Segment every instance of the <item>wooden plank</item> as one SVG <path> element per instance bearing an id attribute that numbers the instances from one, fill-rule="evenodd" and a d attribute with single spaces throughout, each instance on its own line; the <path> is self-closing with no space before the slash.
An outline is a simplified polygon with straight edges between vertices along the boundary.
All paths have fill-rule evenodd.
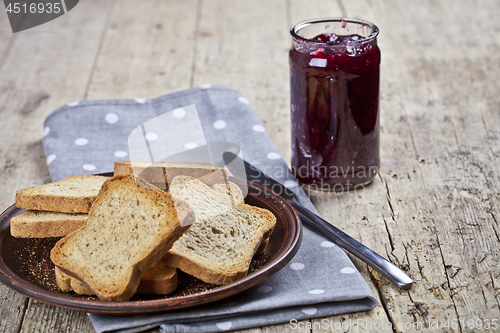
<path id="1" fill-rule="evenodd" d="M 498 225 L 494 211 L 498 204 L 498 168 L 491 161 L 491 152 L 500 148 L 499 139 L 490 136 L 482 113 L 487 112 L 498 115 L 498 107 L 485 105 L 484 101 L 494 101 L 497 95 L 479 87 L 496 84 L 497 80 L 489 65 L 496 63 L 485 50 L 490 48 L 491 42 L 483 28 L 481 22 L 499 13 L 498 8 L 475 8 L 475 15 L 464 26 L 459 23 L 467 9 L 474 10 L 468 2 L 454 2 L 452 7 L 460 7 L 460 11 L 451 8 L 449 2 L 433 8 L 441 14 L 442 25 L 447 29 L 450 42 L 446 46 L 455 55 L 450 61 L 444 62 L 426 57 L 415 64 L 428 69 L 420 72 L 420 77 L 427 81 L 432 90 L 432 108 L 420 111 L 419 118 L 409 118 L 412 128 L 420 128 L 414 132 L 415 146 L 420 150 L 424 150 L 419 157 L 423 162 L 420 167 L 428 183 L 428 192 L 432 210 L 436 212 L 436 230 L 441 240 L 441 248 L 455 307 L 463 330 L 476 327 L 476 323 L 499 317 L 498 300 L 499 254 L 499 240 L 495 229 Z M 426 118 L 433 117 L 432 110 L 443 118 L 434 129 L 422 124 Z M 448 140 L 448 147 L 430 146 L 427 139 L 431 133 L 440 141 Z M 445 131 L 450 132 L 449 138 L 442 135 Z"/>
<path id="2" fill-rule="evenodd" d="M 392 21 L 396 15 L 392 2 L 388 4 L 379 12 L 371 2 L 357 1 L 344 2 L 347 16 L 362 18 L 377 24 L 381 32 L 378 41 L 382 51 L 380 105 L 381 117 L 381 167 L 378 181 L 366 189 L 366 194 L 377 191 L 367 202 L 372 206 L 366 205 L 366 219 L 360 228 L 364 233 L 361 238 L 363 242 L 407 272 L 415 281 L 414 287 L 409 291 L 401 291 L 373 270 L 372 275 L 379 288 L 383 303 L 393 327 L 404 332 L 430 330 L 436 319 L 440 322 L 456 318 L 456 313 L 448 307 L 453 301 L 442 285 L 447 281 L 443 277 L 444 269 L 439 249 L 435 246 L 436 238 L 432 229 L 428 204 L 425 198 L 425 188 L 418 173 L 414 171 L 417 164 L 411 137 L 408 132 L 405 120 L 393 113 L 399 107 L 397 98 L 385 97 L 396 95 L 401 86 L 397 59 L 405 58 L 404 48 L 409 49 L 405 39 L 401 40 L 401 33 L 405 31 L 400 26 L 418 27 L 411 21 Z M 393 29 L 390 23 L 394 23 L 399 29 Z M 379 185 L 378 189 L 370 188 L 375 185 Z M 359 202 L 354 210 L 359 211 Z M 427 20 L 432 22 L 433 16 Z"/>
<path id="3" fill-rule="evenodd" d="M 377 213 L 384 211 L 386 203 L 385 198 L 385 188 L 378 178 L 368 190 L 361 193 L 349 192 L 342 194 L 332 193 L 310 192 L 311 199 L 324 218 L 339 227 L 358 240 L 362 240 L 384 256 L 386 252 L 386 247 L 389 242 L 385 228 L 384 222 Z M 357 259 L 351 256 L 354 263 L 372 290 L 373 294 L 377 297 L 379 304 L 374 310 L 311 320 L 314 326 L 313 332 L 323 332 L 326 328 L 331 331 L 342 329 L 352 332 L 363 332 L 375 327 L 381 332 L 392 332 L 391 322 L 384 309 L 384 300 L 379 297 L 378 287 L 374 282 L 366 265 Z M 372 12 L 358 1 L 349 1 L 349 8 L 343 2 L 309 1 L 290 1 L 290 20 L 295 24 L 301 21 L 315 18 L 348 16 L 352 7 L 360 8 L 355 16 L 364 18 Z M 374 247 L 374 242 L 369 243 L 373 239 L 378 239 L 378 245 Z M 359 228 L 360 223 L 367 228 Z M 362 200 L 356 197 L 362 195 Z M 328 325 L 324 326 L 325 320 Z M 346 14 L 346 7 L 349 11 Z M 355 201 L 356 205 L 351 204 Z M 373 210 L 374 206 L 378 208 Z"/>
<path id="4" fill-rule="evenodd" d="M 12 32 L 8 18 L 7 14 L 3 15 L 0 15 L 0 68 L 2 64 L 2 63 L 14 40 L 16 35 Z"/>
<path id="5" fill-rule="evenodd" d="M 421 52 L 415 53 L 411 45 L 420 42 L 413 39 L 414 32 L 403 29 L 391 29 L 392 25 L 414 29 L 418 26 L 407 20 L 409 15 L 403 18 L 399 17 L 398 7 L 391 3 L 382 8 L 374 7 L 374 22 L 379 25 L 381 32 L 380 39 L 383 57 L 381 70 L 382 74 L 381 86 L 382 134 L 381 144 L 382 159 L 381 178 L 387 186 L 387 199 L 392 213 L 384 216 L 393 249 L 388 255 L 396 264 L 406 257 L 405 263 L 410 274 L 417 282 L 410 292 L 401 293 L 386 284 L 381 284 L 380 288 L 386 303 L 389 314 L 396 325 L 409 325 L 409 331 L 421 331 L 420 322 L 430 332 L 437 319 L 442 324 L 449 320 L 458 319 L 453 307 L 453 301 L 449 292 L 439 245 L 439 240 L 435 234 L 432 212 L 429 207 L 425 184 L 422 180 L 417 157 L 404 115 L 400 113 L 401 105 L 413 102 L 400 98 L 401 90 L 421 84 L 416 79 L 402 76 L 405 66 L 400 60 L 413 56 L 421 56 Z M 431 15 L 426 21 L 428 30 L 434 28 L 433 24 L 436 17 Z M 429 14 L 429 8 L 418 9 Z M 415 13 L 412 9 L 404 8 L 408 12 Z M 386 37 L 392 42 L 385 43 Z M 419 37 L 426 36 L 423 32 Z"/>
<path id="6" fill-rule="evenodd" d="M 203 2 L 202 13 L 199 30 L 194 78 L 194 86 L 209 84 L 230 87 L 242 93 L 263 122 L 269 134 L 286 161 L 290 158 L 289 88 L 287 54 L 291 42 L 289 38 L 285 5 L 285 1 L 249 1 L 213 0 Z"/>
<path id="7" fill-rule="evenodd" d="M 498 243 L 491 228 L 493 218 L 488 218 L 482 199 L 466 192 L 463 199 L 463 187 L 469 189 L 466 179 L 454 179 L 459 169 L 471 173 L 471 166 L 460 157 L 475 155 L 487 145 L 468 145 L 472 142 L 481 142 L 484 131 L 480 119 L 480 113 L 470 106 L 481 100 L 465 101 L 457 96 L 471 97 L 469 71 L 475 67 L 467 58 L 476 59 L 475 49 L 465 56 L 451 41 L 462 34 L 460 20 L 436 3 L 417 4 L 415 8 L 395 2 L 374 4 L 382 36 L 395 30 L 400 43 L 388 43 L 382 60 L 392 65 L 383 67 L 388 73 L 387 94 L 393 97 L 384 99 L 386 108 L 391 111 L 390 125 L 383 125 L 383 151 L 394 163 L 387 175 L 382 174 L 392 199 L 391 203 L 396 219 L 387 226 L 393 241 L 411 244 L 410 270 L 416 265 L 420 271 L 416 275 L 418 283 L 409 294 L 413 302 L 421 304 L 416 317 L 430 323 L 438 319 L 441 326 L 448 320 L 463 320 L 462 325 L 457 325 L 456 330 L 467 330 L 463 323 L 471 319 L 498 318 L 498 305 L 489 272 L 495 272 L 498 264 L 494 257 L 498 250 Z M 452 6 L 465 13 L 475 10 L 477 21 L 486 12 L 472 9 L 471 4 L 454 2 Z M 408 316 L 399 308 L 389 310 L 395 321 L 404 322 Z M 471 135 L 467 145 L 460 147 L 460 135 L 467 133 Z M 382 286 L 381 289 L 388 299 L 402 300 Z M 403 24 L 412 20 L 425 21 L 426 25 Z M 482 184 L 474 188 L 479 194 L 487 190 Z M 460 122 L 464 127 L 457 131 L 456 122 Z M 394 25 L 400 29 L 383 29 Z M 482 260 L 478 270 L 477 259 Z M 481 35 L 476 29 L 474 34 Z"/>
<path id="8" fill-rule="evenodd" d="M 68 102 L 84 99 L 100 43 L 106 24 L 106 18 L 113 2 L 85 1 L 67 15 L 72 15 L 71 24 L 63 22 L 65 16 L 46 25 L 19 34 L 0 72 L 2 79 L 0 83 L 9 94 L 0 96 L 2 107 L 0 111 L 0 119 L 14 125 L 1 136 L 11 144 L 0 149 L 0 160 L 4 161 L 0 178 L 9 190 L 8 195 L 0 196 L 0 201 L 6 207 L 14 201 L 14 194 L 17 189 L 50 181 L 41 143 L 43 119 L 54 109 Z M 85 313 L 61 309 L 34 302 L 27 303 L 26 299 L 2 286 L 0 292 L 0 297 L 7 300 L 0 305 L 1 318 L 0 331 L 45 332 L 94 332 L 93 327 Z M 185 17 L 175 20 L 176 7 L 172 5 L 169 10 L 164 6 L 160 12 L 152 5 L 150 14 L 155 16 L 157 22 L 184 22 Z M 130 86 L 129 90 L 125 89 L 125 85 L 119 86 L 124 95 L 117 96 L 111 91 L 114 83 L 110 82 L 108 91 L 98 86 L 106 95 L 93 94 L 92 98 L 141 97 L 132 93 L 137 88 Z M 169 36 L 165 31 L 176 31 L 173 26 L 161 27 L 155 23 L 152 30 L 141 31 L 146 35 L 138 36 L 138 40 L 150 33 L 156 36 Z M 151 47 L 156 43 L 172 48 L 172 41 L 156 39 L 146 41 L 149 50 L 134 48 L 139 52 L 158 52 Z M 106 50 L 111 46 L 104 41 L 102 46 L 104 51 L 101 58 L 104 63 L 123 58 L 121 54 L 112 54 L 112 59 L 106 57 Z M 172 65 L 173 70 L 180 62 L 172 62 L 167 53 L 156 54 L 166 67 Z M 119 39 L 127 40 L 127 30 L 122 31 L 115 26 L 116 34 L 110 33 L 111 37 L 115 37 L 114 42 L 120 43 Z M 150 73 L 138 74 L 144 67 L 134 64 L 135 71 L 131 75 L 148 81 Z M 157 89 L 163 87 L 163 82 L 157 85 L 154 81 L 148 86 L 141 81 L 144 91 L 151 90 L 153 83 Z M 136 14 L 131 3 L 127 8 L 129 23 Z M 173 85 L 180 80 L 169 71 L 161 74 L 170 78 Z M 190 63 L 189 65 L 184 87 L 189 83 Z M 119 71 L 131 66 L 123 61 Z M 159 90 L 148 98 L 165 92 Z M 192 19 L 192 30 L 194 30 L 194 19 Z M 134 46 L 121 43 L 126 47 Z M 186 12 L 188 8 L 179 8 Z M 100 79 L 99 74 L 93 78 Z M 148 2 L 154 6 L 156 2 Z M 12 311 L 13 307 L 19 311 Z M 91 84 L 90 88 L 97 86 Z"/>
<path id="9" fill-rule="evenodd" d="M 332 17 L 340 17 L 345 16 L 345 11 L 344 4 L 340 1 L 317 1 L 297 0 L 293 0 L 288 2 L 288 10 L 290 21 L 290 28 L 294 25 L 303 21 L 315 19 L 319 18 Z"/>
<path id="10" fill-rule="evenodd" d="M 245 96 L 264 124 L 273 140 L 287 162 L 290 155 L 289 87 L 288 74 L 288 50 L 291 44 L 289 36 L 285 2 L 253 1 L 249 2 L 225 0 L 203 2 L 197 37 L 197 48 L 194 78 L 194 86 L 206 84 L 226 86 L 237 90 Z M 290 332 L 290 323 L 250 329 L 240 332 Z M 307 329 L 298 329 L 298 332 L 310 331 Z M 301 321 L 304 325 L 310 321 Z"/>
<path id="11" fill-rule="evenodd" d="M 34 333 L 38 332 L 42 333 L 49 332 L 59 332 L 63 333 L 68 332 L 95 333 L 95 331 L 87 314 L 82 312 L 64 309 L 46 305 L 30 299 L 28 308 L 24 318 L 23 324 L 19 332 Z"/>
<path id="12" fill-rule="evenodd" d="M 8 37 L 4 29 L 6 14 L 0 20 L 0 121 L 5 124 L 0 151 L 0 180 L 6 189 L 0 196 L 0 204 L 6 207 L 13 202 L 16 189 L 49 181 L 41 143 L 43 119 L 54 109 L 68 102 L 85 98 L 152 97 L 193 85 L 218 84 L 236 88 L 245 95 L 262 120 L 286 161 L 290 156 L 289 94 L 287 52 L 290 45 L 289 26 L 301 20 L 316 17 L 348 15 L 369 20 L 380 26 L 379 44 L 383 53 L 381 91 L 382 166 L 380 176 L 363 192 L 338 194 L 312 193 L 312 200 L 326 218 L 407 271 L 417 282 L 409 292 L 399 290 L 357 260 L 352 259 L 382 303 L 372 311 L 328 318 L 335 323 L 364 320 L 348 331 L 381 331 L 367 328 L 368 323 L 393 324 L 401 331 L 437 331 L 432 326 L 438 319 L 442 331 L 447 320 L 463 320 L 458 327 L 447 331 L 482 331 L 467 326 L 469 320 L 499 319 L 500 287 L 499 248 L 500 238 L 499 177 L 497 165 L 500 160 L 500 119 L 498 90 L 500 78 L 498 4 L 493 0 L 487 0 L 476 6 L 466 1 L 430 1 L 426 2 L 324 1 L 237 2 L 224 0 L 182 2 L 143 2 L 121 1 L 108 20 L 109 29 L 105 30 L 108 3 L 84 1 L 67 15 L 37 28 Z M 1 285 L 0 290 L 0 331 L 92 331 L 87 315 L 32 302 Z M 246 331 L 288 332 L 291 326 L 285 324 Z M 99 58 L 95 58 L 103 32 Z"/>
<path id="13" fill-rule="evenodd" d="M 28 299 L 19 295 L 2 284 L 0 287 L 0 315 L 2 319 L 0 322 L 0 332 L 18 332 L 22 324 L 24 315 L 28 304 Z"/>
<path id="14" fill-rule="evenodd" d="M 43 25 L 29 30 L 17 33 L 11 46 L 7 49 L 0 67 L 0 120 L 4 125 L 2 129 L 2 145 L 0 149 L 0 181 L 3 185 L 3 190 L 0 196 L 0 206 L 5 208 L 13 204 L 16 190 L 50 181 L 42 146 L 43 121 L 50 112 L 66 103 L 83 98 L 102 32 L 110 2 L 86 1 L 81 3 L 70 13 Z M 37 329 L 44 332 L 49 331 L 52 324 L 37 317 L 38 312 L 33 312 L 26 298 L 1 285 L 0 290 L 0 332 L 16 332 L 26 329 L 28 323 L 38 323 Z M 36 306 L 60 318 L 58 322 L 65 327 L 71 327 L 76 316 L 68 315 L 66 311 L 49 306 L 39 304 Z M 75 327 L 73 331 L 81 331 L 80 327 Z M 2 40 L 4 22 L 2 20 Z M 27 316 L 23 317 L 27 309 Z"/>
<path id="15" fill-rule="evenodd" d="M 120 2 L 113 10 L 102 46 L 102 50 L 97 61 L 86 99 L 129 98 L 153 98 L 170 92 L 189 88 L 191 79 L 194 53 L 194 47 L 198 0 L 178 1 L 173 0 L 165 1 L 141 1 L 128 0 Z"/>

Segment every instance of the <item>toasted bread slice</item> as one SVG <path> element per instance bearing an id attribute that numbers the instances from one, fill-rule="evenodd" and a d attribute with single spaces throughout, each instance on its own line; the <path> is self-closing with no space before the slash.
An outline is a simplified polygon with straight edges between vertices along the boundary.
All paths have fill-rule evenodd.
<path id="1" fill-rule="evenodd" d="M 63 237 L 85 225 L 89 214 L 81 213 L 65 213 L 45 211 L 27 211 L 12 218 L 10 224 L 11 236 L 19 238 L 36 238 L 59 237 Z M 219 192 L 226 195 L 236 204 L 243 202 L 243 195 L 240 187 L 231 181 L 226 184 L 211 184 L 210 187 Z M 157 188 L 140 180 L 140 187 L 153 189 Z M 256 254 L 262 253 L 267 243 L 263 242 L 260 249 Z"/>
<path id="2" fill-rule="evenodd" d="M 60 181 L 20 190 L 16 194 L 16 206 L 23 209 L 73 213 L 88 213 L 93 202 L 97 196 L 102 185 L 109 177 L 86 175 L 74 175 L 67 177 Z"/>
<path id="3" fill-rule="evenodd" d="M 178 283 L 177 271 L 176 268 L 166 266 L 163 262 L 159 261 L 156 265 L 142 274 L 139 285 L 136 292 L 138 294 L 153 294 L 166 295 L 176 290 Z M 85 284 L 79 280 L 63 272 L 57 267 L 55 267 L 56 282 L 62 291 L 73 291 L 78 294 L 85 295 L 95 295 L 95 293 Z"/>
<path id="4" fill-rule="evenodd" d="M 35 238 L 58 237 L 62 237 L 80 228 L 85 225 L 89 214 L 81 213 L 66 213 L 42 211 L 32 211 L 30 210 L 16 216 L 11 219 L 10 224 L 11 236 L 19 238 Z"/>
<path id="5" fill-rule="evenodd" d="M 171 162 L 125 161 L 115 161 L 114 166 L 114 175 L 127 174 L 132 174 L 149 182 L 163 189 L 178 175 L 185 175 L 200 179 L 207 184 L 222 183 L 226 183 L 228 179 L 228 172 L 225 168 L 220 168 L 208 163 L 193 163 Z"/>
<path id="6" fill-rule="evenodd" d="M 186 203 L 161 190 L 140 188 L 136 183 L 133 176 L 118 175 L 104 183 L 89 213 L 88 224 L 58 241 L 52 250 L 50 256 L 53 263 L 65 273 L 80 280 L 90 287 L 100 299 L 112 301 L 126 301 L 136 292 L 142 273 L 157 263 L 194 220 L 194 214 Z"/>
<path id="7" fill-rule="evenodd" d="M 173 196 L 183 199 L 191 206 L 197 216 L 196 221 L 184 235 L 177 241 L 169 252 L 162 260 L 169 266 L 175 267 L 206 282 L 220 285 L 232 282 L 246 275 L 248 271 L 252 258 L 262 242 L 269 237 L 276 223 L 276 217 L 269 211 L 264 209 L 243 204 L 235 205 L 224 195 L 213 190 L 198 180 L 188 176 L 177 176 L 170 185 L 170 192 Z"/>

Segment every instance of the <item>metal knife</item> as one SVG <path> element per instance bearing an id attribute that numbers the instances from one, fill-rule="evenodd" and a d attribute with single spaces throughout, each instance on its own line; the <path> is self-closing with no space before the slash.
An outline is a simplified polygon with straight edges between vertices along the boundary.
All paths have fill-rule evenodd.
<path id="1" fill-rule="evenodd" d="M 300 217 L 302 222 L 354 255 L 386 277 L 388 279 L 402 289 L 411 289 L 413 282 L 402 270 L 387 260 L 323 219 L 302 206 L 298 201 L 294 192 L 266 175 L 259 170 L 240 158 L 232 152 L 225 152 L 223 155 L 223 160 L 231 172 L 231 161 L 239 160 L 237 164 L 244 163 L 247 179 L 249 181 L 268 188 L 275 191 L 279 190 L 279 195 L 290 203 Z"/>

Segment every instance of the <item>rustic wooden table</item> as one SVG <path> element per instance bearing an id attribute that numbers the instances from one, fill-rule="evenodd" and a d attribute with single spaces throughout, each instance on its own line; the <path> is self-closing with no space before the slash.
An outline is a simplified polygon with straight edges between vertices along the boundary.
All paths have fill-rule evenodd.
<path id="1" fill-rule="evenodd" d="M 285 0 L 275 1 L 255 0 L 113 1 L 84 0 L 66 15 L 39 27 L 15 34 L 11 33 L 5 12 L 0 15 L 0 117 L 2 126 L 0 152 L 0 207 L 6 208 L 13 203 L 16 190 L 50 181 L 42 145 L 43 120 L 55 109 L 71 101 L 86 99 L 153 97 L 203 84 L 223 85 L 237 89 L 248 99 L 286 160 L 290 158 L 289 81 L 287 51 L 291 42 L 288 30 L 295 23 L 309 18 L 343 16 L 367 19 L 380 27 L 379 45 L 382 51 L 381 82 L 381 171 L 373 184 L 361 192 L 338 194 L 312 193 L 311 198 L 323 216 L 406 271 L 416 282 L 411 290 L 403 292 L 355 258 L 353 260 L 379 300 L 379 305 L 371 311 L 327 318 L 338 327 L 342 324 L 349 332 L 500 331 L 500 223 L 500 180 L 498 166 L 500 155 L 500 2 L 493 0 L 474 2 L 465 0 L 385 1 L 361 0 Z M 94 332 L 86 314 L 54 307 L 30 300 L 0 285 L 0 332 Z M 254 332 L 288 332 L 290 324 L 250 329 Z M 320 323 L 319 318 L 302 324 Z"/>

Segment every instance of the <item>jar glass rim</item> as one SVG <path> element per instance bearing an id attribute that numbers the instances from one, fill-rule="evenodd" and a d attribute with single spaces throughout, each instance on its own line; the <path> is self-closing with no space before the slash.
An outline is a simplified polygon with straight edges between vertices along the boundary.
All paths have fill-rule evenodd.
<path id="1" fill-rule="evenodd" d="M 290 29 L 290 33 L 294 39 L 297 39 L 302 41 L 311 43 L 320 44 L 331 45 L 325 42 L 321 42 L 313 41 L 310 39 L 304 38 L 297 33 L 302 29 L 308 26 L 316 24 L 336 22 L 344 23 L 349 23 L 360 24 L 368 27 L 372 29 L 372 33 L 369 35 L 356 41 L 361 43 L 368 42 L 376 38 L 379 33 L 378 27 L 374 24 L 370 22 L 364 20 L 347 18 L 337 17 L 329 18 L 314 19 L 301 22 L 295 25 Z"/>

